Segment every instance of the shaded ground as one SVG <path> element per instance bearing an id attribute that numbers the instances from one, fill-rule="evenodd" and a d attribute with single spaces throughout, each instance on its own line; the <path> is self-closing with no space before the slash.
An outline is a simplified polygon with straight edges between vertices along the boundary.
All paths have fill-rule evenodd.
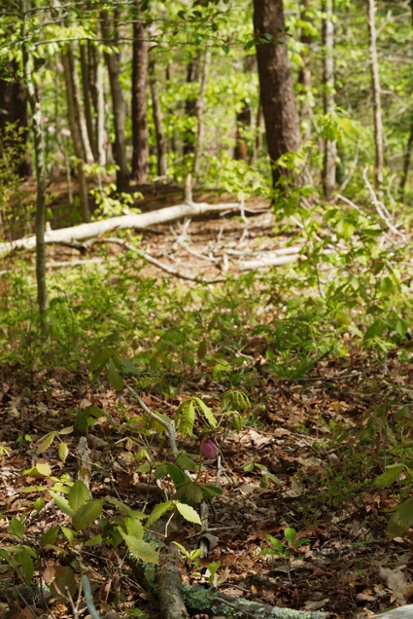
<path id="1" fill-rule="evenodd" d="M 260 341 L 253 341 L 246 352 L 254 361 L 258 376 L 248 393 L 254 405 L 239 436 L 231 430 L 219 436 L 223 463 L 221 480 L 224 496 L 215 498 L 209 510 L 209 555 L 196 566 L 181 562 L 182 580 L 208 584 L 207 565 L 214 561 L 220 564 L 214 583 L 231 594 L 290 608 L 328 611 L 347 619 L 409 601 L 413 568 L 412 535 L 390 541 L 386 533 L 387 510 L 397 504 L 391 492 L 375 490 L 374 479 L 383 471 L 383 454 L 401 456 L 399 444 L 411 445 L 412 364 L 400 364 L 396 352 L 381 366 L 355 351 L 352 357 L 339 361 L 321 361 L 307 377 L 294 381 L 275 378 L 266 374 Z M 70 451 L 65 465 L 58 458 L 56 441 L 43 455 L 36 455 L 36 447 L 46 434 L 74 424 L 76 412 L 91 404 L 101 407 L 115 422 L 114 427 L 105 420 L 94 425 L 88 439 L 93 461 L 92 496 L 112 496 L 134 509 L 149 512 L 160 499 L 141 485 L 152 480 L 145 473 L 137 473 L 136 452 L 143 445 L 161 462 L 168 450 L 155 434 L 142 438 L 132 420 L 143 413 L 127 394 L 117 394 L 102 377 L 92 384 L 86 367 L 74 373 L 62 368 L 29 373 L 16 366 L 2 367 L 0 388 L 1 444 L 11 450 L 2 456 L 0 500 L 0 540 L 2 547 L 16 543 L 7 529 L 11 518 L 28 515 L 25 543 L 36 547 L 44 527 L 70 522 L 51 501 L 38 515 L 32 509 L 38 494 L 21 492 L 34 481 L 21 473 L 40 461 L 48 461 L 56 478 L 64 471 L 76 476 L 76 451 L 79 439 L 74 432 L 64 436 Z M 188 272 L 214 278 L 228 264 L 237 271 L 237 257 L 227 253 L 231 249 L 250 251 L 282 245 L 287 240 L 271 237 L 273 218 L 268 210 L 248 220 L 220 218 L 161 227 L 145 233 L 141 246 L 154 256 Z M 138 607 L 155 619 L 159 615 L 135 580 L 122 551 L 99 546 L 89 548 L 85 556 L 90 569 L 94 599 L 100 611 L 124 616 L 127 609 Z M 155 392 L 142 394 L 148 407 L 172 417 L 184 397 L 205 393 L 211 406 L 218 405 L 223 386 L 204 372 L 201 364 L 188 372 L 178 397 Z M 258 552 L 269 545 L 264 538 L 268 533 L 282 541 L 285 527 L 293 527 L 310 541 L 293 552 L 290 565 L 279 557 L 259 556 Z M 190 524 L 159 524 L 160 531 L 190 550 L 197 548 L 197 531 Z M 81 258 L 75 249 L 48 248 L 48 263 Z M 215 461 L 205 461 L 202 482 L 215 483 L 217 472 Z M 251 461 L 263 467 L 281 483 L 267 483 L 259 467 L 245 473 L 244 466 Z M 0 587 L 0 618 L 25 616 L 17 613 L 9 615 Z M 70 608 L 61 604 L 54 616 L 73 617 Z M 199 444 L 186 438 L 184 445 L 189 452 L 197 453 Z M 5 583 L 15 578 L 5 565 L 0 578 Z M 167 277 L 152 265 L 140 273 Z M 44 564 L 56 558 L 54 550 L 44 550 Z M 68 555 L 67 562 L 76 566 L 75 555 Z"/>

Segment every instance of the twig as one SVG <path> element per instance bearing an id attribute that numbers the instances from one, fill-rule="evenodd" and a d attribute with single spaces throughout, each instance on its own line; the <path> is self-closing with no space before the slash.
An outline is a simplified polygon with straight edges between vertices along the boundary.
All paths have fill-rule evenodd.
<path id="1" fill-rule="evenodd" d="M 93 599 L 89 580 L 85 573 L 82 576 L 82 582 L 86 603 L 92 619 L 101 619 L 101 618 L 96 609 Z"/>
<path id="2" fill-rule="evenodd" d="M 389 229 L 395 234 L 399 236 L 404 239 L 405 235 L 398 230 L 391 222 L 391 216 L 389 212 L 383 203 L 378 199 L 374 190 L 372 186 L 367 177 L 367 172 L 368 170 L 367 165 L 363 170 L 363 178 L 370 195 L 372 203 L 381 219 L 383 220 Z"/>

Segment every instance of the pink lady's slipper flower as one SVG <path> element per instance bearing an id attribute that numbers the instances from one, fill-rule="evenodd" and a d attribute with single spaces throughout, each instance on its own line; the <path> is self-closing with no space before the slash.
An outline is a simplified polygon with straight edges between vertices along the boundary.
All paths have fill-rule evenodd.
<path id="1" fill-rule="evenodd" d="M 212 439 L 208 438 L 207 439 L 202 441 L 201 444 L 201 450 L 203 457 L 207 458 L 208 459 L 216 459 L 219 454 L 219 449 Z"/>

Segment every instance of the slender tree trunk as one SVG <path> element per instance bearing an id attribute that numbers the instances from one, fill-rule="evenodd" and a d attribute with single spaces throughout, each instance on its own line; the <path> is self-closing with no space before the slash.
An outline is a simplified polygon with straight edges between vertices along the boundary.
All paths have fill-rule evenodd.
<path id="1" fill-rule="evenodd" d="M 105 52 L 104 56 L 108 71 L 112 101 L 115 137 L 114 152 L 115 161 L 118 167 L 117 174 L 117 189 L 119 193 L 128 191 L 129 187 L 129 180 L 130 176 L 127 158 L 125 133 L 126 105 L 120 81 L 120 61 L 118 52 L 112 51 L 112 53 Z M 101 14 L 101 20 L 103 37 L 106 45 L 116 42 L 111 31 L 113 27 L 107 12 L 103 11 Z"/>
<path id="2" fill-rule="evenodd" d="M 413 114 L 412 114 L 410 123 L 410 132 L 404 158 L 402 175 L 400 180 L 399 193 L 399 197 L 403 202 L 405 195 L 405 187 L 406 185 L 410 167 L 411 157 L 413 149 Z M 413 27 L 413 0 L 410 0 L 411 16 Z"/>
<path id="3" fill-rule="evenodd" d="M 44 147 L 41 104 L 33 82 L 33 73 L 34 69 L 31 55 L 26 43 L 23 43 L 23 69 L 29 103 L 32 115 L 32 122 L 36 168 L 37 192 L 35 229 L 36 239 L 36 266 L 37 300 L 43 326 L 46 330 L 49 324 L 46 314 L 49 306 L 46 279 L 46 261 L 45 228 L 46 182 L 46 176 L 44 156 Z M 20 0 L 20 8 L 22 20 L 22 41 L 26 40 L 26 21 L 31 4 L 30 0 Z"/>
<path id="4" fill-rule="evenodd" d="M 98 161 L 98 155 L 97 151 L 94 127 L 93 112 L 91 92 L 91 72 L 92 68 L 90 67 L 88 51 L 86 45 L 82 44 L 80 46 L 80 56 L 82 79 L 83 101 L 84 106 L 83 106 L 87 132 L 88 137 L 88 141 L 90 145 L 94 162 Z"/>
<path id="5" fill-rule="evenodd" d="M 380 191 L 383 183 L 383 168 L 384 164 L 383 143 L 383 133 L 381 109 L 381 90 L 380 85 L 378 64 L 376 40 L 375 15 L 376 9 L 375 0 L 368 0 L 368 22 L 369 38 L 370 64 L 372 83 L 373 99 L 374 121 L 375 155 L 375 177 L 376 189 Z"/>
<path id="6" fill-rule="evenodd" d="M 135 21 L 133 25 L 133 55 L 132 78 L 132 139 L 133 145 L 132 168 L 132 178 L 141 184 L 147 182 L 149 169 L 149 149 L 148 136 L 146 90 L 148 67 L 148 43 L 146 39 L 146 34 L 144 26 L 141 21 Z"/>
<path id="7" fill-rule="evenodd" d="M 247 162 L 249 158 L 249 152 L 247 134 L 250 130 L 251 126 L 251 106 L 245 101 L 243 101 L 241 109 L 236 113 L 236 133 L 234 153 L 234 160 L 241 160 Z"/>
<path id="8" fill-rule="evenodd" d="M 289 59 L 287 54 L 284 17 L 282 0 L 254 0 L 254 29 L 257 37 L 270 34 L 274 40 L 270 42 L 258 42 L 256 46 L 261 99 L 272 171 L 273 186 L 276 187 L 282 177 L 288 175 L 288 171 L 277 166 L 277 161 L 282 155 L 299 149 L 301 142 L 299 120 L 292 83 Z M 278 43 L 283 39 L 283 44 Z"/>
<path id="9" fill-rule="evenodd" d="M 187 67 L 187 75 L 186 84 L 192 84 L 199 82 L 200 66 L 200 59 L 199 56 L 191 60 Z M 186 131 L 184 138 L 183 155 L 189 155 L 194 153 L 196 136 L 193 128 L 191 125 Z M 191 119 L 196 118 L 197 102 L 197 95 L 192 94 L 185 100 L 185 115 Z"/>
<path id="10" fill-rule="evenodd" d="M 75 154 L 78 160 L 77 167 L 79 190 L 79 201 L 82 218 L 86 222 L 90 221 L 90 213 L 88 201 L 88 191 L 86 177 L 84 170 L 84 163 L 86 156 L 80 128 L 79 117 L 79 108 L 76 103 L 76 99 L 74 90 L 73 73 L 74 67 L 72 63 L 73 56 L 70 52 L 70 47 L 62 55 L 62 61 L 64 69 L 64 76 L 66 88 L 68 118 Z"/>
<path id="11" fill-rule="evenodd" d="M 157 158 L 157 168 L 158 176 L 163 177 L 167 175 L 167 159 L 166 142 L 163 124 L 163 117 L 156 76 L 156 65 L 154 57 L 150 52 L 149 57 L 148 71 L 152 105 L 152 110 L 154 121 L 156 138 Z"/>
<path id="12" fill-rule="evenodd" d="M 200 91 L 196 101 L 195 115 L 197 120 L 197 125 L 196 138 L 194 148 L 194 152 L 193 173 L 194 175 L 198 174 L 203 145 L 204 127 L 203 117 L 204 113 L 204 102 L 208 76 L 211 53 L 209 48 L 206 48 L 202 68 L 201 82 Z"/>
<path id="13" fill-rule="evenodd" d="M 323 98 L 324 114 L 329 115 L 334 113 L 335 104 L 334 97 L 334 30 L 332 18 L 333 16 L 333 0 L 323 0 L 322 4 L 323 18 L 322 28 L 323 44 Z M 336 141 L 324 138 L 324 157 L 322 175 L 322 180 L 324 196 L 326 200 L 331 200 L 336 184 Z"/>
<path id="14" fill-rule="evenodd" d="M 309 29 L 311 25 L 309 14 L 310 6 L 310 0 L 300 0 L 300 9 L 301 31 L 300 40 L 303 46 L 302 61 L 303 65 L 300 69 L 298 77 L 298 81 L 300 88 L 301 101 L 300 110 L 300 118 L 303 129 L 303 137 L 305 141 L 311 139 L 311 126 L 313 117 L 311 101 L 312 85 L 311 59 L 310 50 L 312 39 Z"/>
<path id="15" fill-rule="evenodd" d="M 91 96 L 95 112 L 95 126 L 97 157 L 98 164 L 105 167 L 106 161 L 105 142 L 106 138 L 105 125 L 105 112 L 104 89 L 103 83 L 104 69 L 101 60 L 101 56 L 99 51 L 94 45 L 89 45 L 89 64 L 91 68 L 91 73 L 92 77 L 90 86 Z"/>

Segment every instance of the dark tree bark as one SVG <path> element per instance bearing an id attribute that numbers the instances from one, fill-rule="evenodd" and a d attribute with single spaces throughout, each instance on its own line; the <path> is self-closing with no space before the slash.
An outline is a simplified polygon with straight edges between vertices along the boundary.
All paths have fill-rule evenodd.
<path id="1" fill-rule="evenodd" d="M 258 39 L 256 46 L 261 99 L 265 124 L 269 154 L 272 168 L 273 187 L 277 185 L 281 177 L 286 175 L 286 171 L 275 164 L 277 160 L 286 153 L 297 150 L 301 144 L 299 120 L 292 83 L 289 59 L 287 54 L 283 6 L 282 0 L 254 0 L 254 26 L 255 34 Z M 273 36 L 271 42 L 263 42 L 259 39 L 265 34 Z"/>
<path id="2" fill-rule="evenodd" d="M 144 25 L 140 21 L 135 21 L 133 25 L 133 55 L 132 78 L 132 141 L 133 145 L 132 168 L 132 178 L 139 183 L 144 183 L 148 181 L 149 163 L 149 150 L 148 139 L 146 85 L 147 85 L 148 63 L 148 45 Z"/>
<path id="3" fill-rule="evenodd" d="M 98 155 L 96 141 L 96 133 L 94 129 L 94 123 L 92 102 L 91 85 L 93 82 L 92 67 L 89 61 L 90 59 L 86 45 L 82 44 L 80 46 L 80 56 L 82 79 L 82 84 L 84 111 L 85 118 L 88 137 L 95 162 L 98 162 Z"/>
<path id="4" fill-rule="evenodd" d="M 251 108 L 249 104 L 244 101 L 240 110 L 236 115 L 236 135 L 234 153 L 234 159 L 246 162 L 249 160 L 249 149 L 248 145 L 247 134 L 251 127 Z"/>
<path id="5" fill-rule="evenodd" d="M 200 81 L 200 57 L 198 56 L 190 61 L 187 67 L 187 78 L 186 80 L 187 84 L 192 84 Z M 195 150 L 195 146 L 196 134 L 193 128 L 188 128 L 184 136 L 184 141 L 183 154 L 186 155 L 193 154 Z M 185 113 L 187 116 L 195 118 L 197 113 L 197 96 L 188 96 L 185 102 Z"/>
<path id="6" fill-rule="evenodd" d="M 6 136 L 6 128 L 8 124 L 14 124 L 18 132 L 19 130 L 21 142 L 26 144 L 28 137 L 27 92 L 21 79 L 17 79 L 17 63 L 13 62 L 9 64 L 10 76 L 10 80 L 0 80 L 0 133 L 2 146 L 7 148 L 9 136 Z M 29 177 L 31 174 L 31 163 L 30 159 L 27 155 L 22 157 L 21 161 L 18 163 L 16 171 L 21 178 Z"/>
<path id="7" fill-rule="evenodd" d="M 117 174 L 117 189 L 119 193 L 128 192 L 130 174 L 128 164 L 126 150 L 125 128 L 126 112 L 126 105 L 120 81 L 120 60 L 118 52 L 112 50 L 112 53 L 105 53 L 104 56 L 108 71 L 112 101 L 114 128 L 115 135 L 114 154 L 115 161 L 118 167 Z M 101 14 L 102 33 L 106 45 L 116 45 L 116 28 L 114 28 L 109 15 L 105 10 Z"/>
<path id="8" fill-rule="evenodd" d="M 157 171 L 159 176 L 162 177 L 167 175 L 167 159 L 166 142 L 163 124 L 163 117 L 156 76 L 156 64 L 155 59 L 151 53 L 149 55 L 148 71 L 152 105 L 152 110 L 155 128 L 157 153 Z"/>

